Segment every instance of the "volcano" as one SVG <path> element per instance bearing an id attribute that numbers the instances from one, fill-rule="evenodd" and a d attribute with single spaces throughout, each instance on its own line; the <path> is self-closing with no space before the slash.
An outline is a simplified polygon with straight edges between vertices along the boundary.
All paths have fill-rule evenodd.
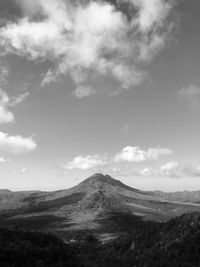
<path id="1" fill-rule="evenodd" d="M 196 212 L 200 211 L 200 197 L 199 191 L 193 192 L 188 192 L 166 193 L 158 191 L 143 191 L 130 187 L 108 175 L 97 173 L 82 182 L 73 188 L 51 192 L 32 191 L 30 192 L 15 192 L 4 190 L 0 190 L 0 225 L 6 224 L 9 225 L 28 225 L 29 227 L 44 228 L 81 229 L 89 229 L 100 228 L 102 219 L 108 218 L 114 214 L 126 215 L 127 214 L 139 217 L 143 220 L 160 221 L 166 221 L 173 217 L 181 215 L 185 213 Z"/>

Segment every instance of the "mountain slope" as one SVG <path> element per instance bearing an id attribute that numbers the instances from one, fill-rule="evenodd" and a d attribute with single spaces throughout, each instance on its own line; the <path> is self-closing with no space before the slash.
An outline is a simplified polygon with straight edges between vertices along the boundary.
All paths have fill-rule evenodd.
<path id="1" fill-rule="evenodd" d="M 173 217 L 189 212 L 200 211 L 200 205 L 195 194 L 195 202 L 191 197 L 185 201 L 181 197 L 176 197 L 175 193 L 169 194 L 157 191 L 153 192 L 142 191 L 128 186 L 119 181 L 114 179 L 108 175 L 95 174 L 71 189 L 49 192 L 32 191 L 30 192 L 0 192 L 0 214 L 1 216 L 0 225 L 6 223 L 14 224 L 16 222 L 24 223 L 30 225 L 37 221 L 45 221 L 43 228 L 49 228 L 74 229 L 97 228 L 101 226 L 102 219 L 107 218 L 114 213 L 117 214 L 130 214 L 139 216 L 146 220 L 165 221 Z M 48 223 L 48 217 L 50 222 Z"/>

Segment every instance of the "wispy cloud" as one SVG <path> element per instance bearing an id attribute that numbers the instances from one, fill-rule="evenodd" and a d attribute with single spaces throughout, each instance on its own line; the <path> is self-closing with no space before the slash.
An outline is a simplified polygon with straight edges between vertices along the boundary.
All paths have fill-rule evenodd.
<path id="1" fill-rule="evenodd" d="M 129 124 L 125 124 L 121 129 L 121 132 L 124 133 L 129 133 L 133 130 L 133 126 Z"/>
<path id="2" fill-rule="evenodd" d="M 186 88 L 182 88 L 181 90 L 178 91 L 179 98 L 180 97 L 184 99 L 193 107 L 200 107 L 200 88 L 198 86 L 192 85 Z"/>
<path id="3" fill-rule="evenodd" d="M 25 101 L 25 99 L 29 96 L 29 92 L 25 92 L 25 93 L 19 95 L 15 97 L 13 97 L 11 98 L 9 103 L 7 104 L 10 106 L 14 107 L 20 104 Z"/>
<path id="4" fill-rule="evenodd" d="M 21 154 L 28 153 L 33 151 L 37 148 L 37 144 L 36 143 L 31 136 L 26 138 L 19 135 L 13 136 L 9 135 L 6 133 L 0 132 L 0 151 L 3 152 L 11 153 L 16 154 Z"/>
<path id="5" fill-rule="evenodd" d="M 23 175 L 27 173 L 27 169 L 25 167 L 20 169 L 14 170 L 12 170 L 12 174 L 15 175 Z"/>
<path id="6" fill-rule="evenodd" d="M 153 59 L 156 54 L 165 46 L 167 37 L 172 25 L 167 21 L 172 7 L 171 2 L 162 0 L 128 0 L 116 1 L 116 5 L 111 1 L 90 1 L 38 0 L 33 1 L 27 0 L 17 0 L 23 11 L 23 17 L 17 21 L 8 23 L 0 29 L 0 45 L 6 54 L 13 53 L 19 56 L 28 58 L 32 60 L 40 59 L 44 60 L 49 59 L 55 64 L 53 69 L 49 70 L 44 77 L 42 84 L 45 85 L 52 81 L 55 82 L 60 76 L 70 73 L 76 85 L 76 88 L 90 83 L 91 75 L 91 71 L 94 75 L 112 75 L 119 83 L 122 89 L 129 89 L 142 82 L 145 70 L 142 66 Z M 75 93 L 79 98 L 79 94 Z"/>

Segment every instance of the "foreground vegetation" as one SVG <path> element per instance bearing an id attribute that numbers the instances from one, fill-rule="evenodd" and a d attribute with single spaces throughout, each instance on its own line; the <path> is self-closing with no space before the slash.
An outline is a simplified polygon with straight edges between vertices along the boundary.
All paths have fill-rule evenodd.
<path id="1" fill-rule="evenodd" d="M 131 267 L 162 267 L 177 267 L 195 267 L 200 266 L 200 215 L 196 213 L 181 216 L 166 223 L 158 223 L 144 222 L 137 218 L 131 218 L 115 217 L 118 223 L 119 237 L 114 241 L 104 244 L 100 242 L 95 234 L 88 233 L 84 232 L 74 235 L 75 240 L 71 241 L 72 233 L 69 234 L 69 242 L 65 242 L 61 239 L 50 234 L 13 229 L 0 229 L 0 266 L 5 267 L 15 266 L 16 267 L 70 267 Z"/>

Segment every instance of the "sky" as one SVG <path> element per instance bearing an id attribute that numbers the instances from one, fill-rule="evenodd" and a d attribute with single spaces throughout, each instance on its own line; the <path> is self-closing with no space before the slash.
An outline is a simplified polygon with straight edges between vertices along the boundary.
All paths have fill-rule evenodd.
<path id="1" fill-rule="evenodd" d="M 35 189 L 44 190 L 55 190 L 68 188 L 75 185 L 95 173 L 108 174 L 133 187 L 145 190 L 179 191 L 186 190 L 200 190 L 200 26 L 200 2 L 196 0 L 107 0 L 103 1 L 85 0 L 5 0 L 0 2 L 0 188 L 7 188 L 14 191 Z"/>

